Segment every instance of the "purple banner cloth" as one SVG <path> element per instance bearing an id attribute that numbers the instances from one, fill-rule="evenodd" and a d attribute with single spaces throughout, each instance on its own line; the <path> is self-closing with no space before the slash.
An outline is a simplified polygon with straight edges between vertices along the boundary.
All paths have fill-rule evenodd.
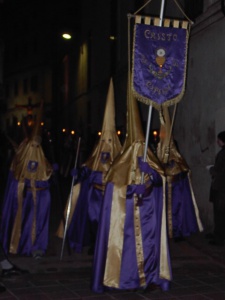
<path id="1" fill-rule="evenodd" d="M 143 24 L 136 24 L 135 27 L 134 46 L 133 53 L 133 73 L 132 86 L 134 94 L 139 100 L 157 107 L 167 102 L 168 106 L 177 102 L 182 98 L 185 89 L 187 56 L 188 36 L 188 31 L 182 28 L 162 27 Z"/>

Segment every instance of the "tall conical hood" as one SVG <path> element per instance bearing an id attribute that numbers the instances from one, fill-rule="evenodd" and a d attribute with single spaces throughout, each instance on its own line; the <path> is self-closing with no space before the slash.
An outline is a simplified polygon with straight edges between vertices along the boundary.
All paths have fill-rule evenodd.
<path id="1" fill-rule="evenodd" d="M 111 77 L 110 81 L 107 95 L 106 102 L 105 110 L 104 115 L 102 129 L 102 133 L 106 132 L 107 131 L 115 132 L 115 107 L 114 98 L 115 100 L 114 92 L 113 81 Z"/>
<path id="2" fill-rule="evenodd" d="M 124 148 L 131 145 L 134 141 L 140 141 L 144 142 L 146 140 L 145 139 L 142 127 L 141 122 L 137 101 L 134 97 L 133 94 L 128 91 L 127 100 L 127 123 L 126 138 Z"/>
<path id="3" fill-rule="evenodd" d="M 43 105 L 43 101 L 41 101 L 40 109 L 37 115 L 36 121 L 30 138 L 25 138 L 19 146 L 14 157 L 11 165 L 11 169 L 14 175 L 17 180 L 22 180 L 26 179 L 33 180 L 48 180 L 52 173 L 52 168 L 50 164 L 47 160 L 43 151 L 41 144 L 41 124 L 40 126 L 42 115 Z"/>
<path id="4" fill-rule="evenodd" d="M 115 183 L 118 186 L 133 184 L 141 184 L 141 172 L 138 165 L 138 157 L 144 157 L 145 139 L 142 128 L 141 123 L 140 115 L 137 103 L 137 101 L 132 94 L 128 92 L 127 101 L 127 130 L 126 139 L 121 152 L 116 158 L 113 163 L 106 177 L 106 181 L 110 181 Z M 163 170 L 158 160 L 152 151 L 148 149 L 146 161 L 150 164 L 151 167 L 159 173 L 163 175 Z"/>
<path id="5" fill-rule="evenodd" d="M 112 162 L 117 155 L 121 149 L 121 144 L 118 137 L 116 130 L 115 123 L 115 113 L 114 96 L 114 92 L 113 81 L 111 77 L 107 96 L 106 103 L 103 122 L 101 136 L 99 140 L 92 153 L 84 165 L 93 170 L 98 171 L 107 172 Z"/>
<path id="6" fill-rule="evenodd" d="M 168 164 L 169 168 L 166 168 L 166 172 L 168 176 L 170 172 L 173 175 L 182 172 L 180 171 L 185 171 L 189 170 L 189 168 L 186 162 L 182 156 L 180 154 L 174 142 L 172 131 L 170 118 L 169 111 L 168 107 L 162 106 L 162 108 L 160 112 L 159 111 L 159 116 L 161 124 L 160 129 L 160 141 L 157 148 L 157 155 L 160 161 L 164 164 Z M 171 162 L 173 162 L 172 166 Z"/>

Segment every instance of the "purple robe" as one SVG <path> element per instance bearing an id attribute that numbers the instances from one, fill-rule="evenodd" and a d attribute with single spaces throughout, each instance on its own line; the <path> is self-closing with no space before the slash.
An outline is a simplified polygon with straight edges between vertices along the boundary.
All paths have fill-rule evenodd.
<path id="1" fill-rule="evenodd" d="M 67 235 L 69 242 L 71 248 L 75 250 L 75 252 L 82 252 L 83 247 L 88 245 L 92 245 L 95 241 L 96 236 L 98 227 L 100 211 L 102 203 L 103 197 L 103 193 L 101 189 L 96 188 L 95 184 L 100 185 L 102 184 L 102 172 L 89 170 L 87 167 L 82 167 L 82 171 L 79 180 L 81 184 L 80 190 L 76 205 L 70 224 L 68 228 Z"/>
<path id="2" fill-rule="evenodd" d="M 173 236 L 174 238 L 179 237 L 185 237 L 189 236 L 194 233 L 198 232 L 202 229 L 200 220 L 198 220 L 198 211 L 196 207 L 195 209 L 193 195 L 191 189 L 190 183 L 187 172 L 184 172 L 174 176 L 174 179 L 172 183 L 172 220 Z"/>
<path id="3" fill-rule="evenodd" d="M 11 237 L 18 210 L 18 187 L 19 183 L 13 176 L 12 172 L 10 172 L 3 205 L 1 225 L 1 242 L 6 253 L 11 253 L 23 255 L 31 255 L 36 250 L 46 251 L 48 244 L 49 225 L 49 221 L 51 198 L 49 188 L 49 181 L 35 181 L 36 199 L 36 208 L 35 206 L 30 184 L 30 180 L 25 180 L 25 185 L 23 190 L 22 209 L 21 217 L 19 220 L 20 227 L 19 229 L 20 233 L 18 237 L 18 245 L 12 252 L 11 247 Z M 36 228 L 34 232 L 32 232 L 32 228 Z"/>
<path id="4" fill-rule="evenodd" d="M 134 196 L 137 185 L 130 185 L 126 187 L 125 197 L 120 198 L 118 203 L 122 205 L 119 209 L 122 213 L 115 222 L 115 212 L 113 209 L 113 195 L 115 187 L 113 183 L 109 182 L 106 187 L 100 218 L 99 227 L 97 238 L 93 265 L 92 284 L 92 291 L 100 293 L 109 288 L 122 289 L 131 289 L 144 288 L 152 283 L 158 285 L 164 290 L 168 290 L 171 277 L 171 273 L 170 258 L 168 246 L 167 235 L 164 241 L 168 271 L 168 278 L 160 278 L 160 256 L 161 250 L 160 245 L 161 241 L 160 239 L 161 235 L 163 203 L 163 189 L 159 186 L 152 186 L 145 190 L 140 205 L 138 205 L 140 223 L 136 222 L 137 215 L 135 215 L 135 205 Z M 121 224 L 121 216 L 125 214 L 123 226 L 114 226 L 116 222 Z M 108 276 L 111 268 L 111 270 L 117 269 L 112 276 Z M 140 235 L 136 231 L 135 227 L 140 225 L 139 231 Z M 117 237 L 120 241 L 121 249 L 117 244 Z M 142 255 L 138 252 L 138 247 L 140 247 Z M 110 231 L 114 238 L 110 239 Z M 119 201 L 126 201 L 123 204 Z"/>

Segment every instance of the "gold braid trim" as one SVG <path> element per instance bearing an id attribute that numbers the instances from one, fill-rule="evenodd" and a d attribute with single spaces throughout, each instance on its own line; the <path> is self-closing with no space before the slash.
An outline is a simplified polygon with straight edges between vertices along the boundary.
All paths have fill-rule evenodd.
<path id="1" fill-rule="evenodd" d="M 114 186 L 111 211 L 109 236 L 107 253 L 106 257 L 104 277 L 103 280 L 103 284 L 107 286 L 112 287 L 119 288 L 121 268 L 121 264 L 123 247 L 124 233 L 124 229 L 126 213 L 126 192 L 127 186 L 124 186 L 121 188 Z"/>
<path id="2" fill-rule="evenodd" d="M 25 185 L 24 179 L 23 181 L 18 181 L 18 188 L 17 192 L 18 198 L 18 206 L 14 222 L 11 237 L 9 251 L 10 253 L 15 254 L 17 253 L 19 242 L 21 235 L 22 217 L 23 199 L 23 193 Z"/>
<path id="3" fill-rule="evenodd" d="M 37 211 L 37 196 L 36 192 L 35 183 L 34 179 L 31 179 L 31 188 L 33 199 L 33 213 L 32 230 L 31 235 L 32 241 L 32 245 L 34 244 L 36 237 L 36 227 Z"/>
<path id="4" fill-rule="evenodd" d="M 176 104 L 183 98 L 185 91 L 185 85 L 184 83 L 183 88 L 180 94 L 174 98 L 169 100 L 167 100 L 161 104 L 156 103 L 154 100 L 148 98 L 141 95 L 134 90 L 133 83 L 133 79 L 132 82 L 132 90 L 133 94 L 137 99 L 139 101 L 147 105 L 152 105 L 155 109 L 160 110 L 162 105 L 168 107 Z M 186 77 L 185 75 L 184 77 Z M 134 73 L 134 70 L 133 71 Z"/>
<path id="5" fill-rule="evenodd" d="M 140 218 L 140 209 L 138 203 L 139 200 L 138 199 L 137 194 L 134 194 L 134 200 L 133 198 L 134 204 L 134 225 L 135 235 L 136 249 L 136 253 L 138 269 L 139 278 L 140 282 L 140 286 L 145 286 L 146 284 L 144 269 L 144 253 L 142 243 L 141 223 Z"/>
<path id="6" fill-rule="evenodd" d="M 167 209 L 168 226 L 169 239 L 170 238 L 174 237 L 173 236 L 173 232 L 172 217 L 172 178 L 168 177 L 167 178 L 168 187 L 167 196 L 168 196 Z"/>
<path id="7" fill-rule="evenodd" d="M 163 279 L 171 280 L 172 278 L 171 270 L 170 269 L 168 259 L 169 255 L 167 245 L 167 229 L 166 210 L 166 195 L 165 191 L 166 187 L 166 179 L 163 175 L 162 177 L 163 183 L 163 200 L 161 228 L 160 247 L 160 260 L 159 273 L 159 277 Z"/>

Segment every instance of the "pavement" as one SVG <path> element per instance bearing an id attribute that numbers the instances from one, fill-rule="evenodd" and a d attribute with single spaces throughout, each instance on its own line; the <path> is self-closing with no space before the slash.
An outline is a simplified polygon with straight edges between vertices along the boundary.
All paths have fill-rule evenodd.
<path id="1" fill-rule="evenodd" d="M 7 290 L 0 294 L 0 299 L 18 299 L 27 300 L 58 299 L 95 300 L 100 299 L 104 300 L 115 299 L 119 300 L 157 299 L 164 300 L 191 299 L 195 300 L 212 299 L 218 300 L 225 299 L 225 246 L 223 247 L 208 245 L 208 240 L 205 239 L 205 233 L 199 233 L 187 238 L 183 241 L 177 242 L 170 240 L 170 246 L 172 265 L 173 279 L 171 283 L 171 289 L 165 293 L 158 288 L 153 287 L 145 291 L 112 291 L 101 294 L 93 293 L 90 289 L 90 281 L 92 265 L 92 256 L 88 255 L 88 249 L 84 248 L 83 252 L 79 254 L 71 252 L 65 243 L 64 251 L 62 257 L 62 240 L 54 236 L 50 237 L 49 249 L 44 257 L 39 260 L 29 257 L 24 257 L 13 255 L 9 256 L 11 261 L 19 267 L 28 270 L 29 274 L 7 278 L 1 278 Z"/>
<path id="2" fill-rule="evenodd" d="M 212 299 L 216 300 L 225 299 L 225 246 L 221 247 L 210 245 L 205 237 L 206 232 L 195 234 L 179 242 L 170 239 L 170 247 L 173 277 L 170 290 L 165 292 L 158 288 L 153 286 L 145 291 L 109 291 L 102 294 L 97 294 L 91 291 L 90 284 L 93 257 L 88 254 L 88 249 L 84 248 L 83 252 L 79 254 L 70 251 L 66 243 L 64 249 L 62 257 L 62 240 L 55 236 L 54 232 L 57 228 L 62 204 L 53 201 L 52 213 L 50 220 L 49 246 L 46 255 L 37 261 L 31 257 L 25 257 L 14 255 L 9 255 L 10 260 L 20 268 L 28 270 L 29 274 L 7 278 L 0 278 L 6 288 L 6 292 L 0 293 L 0 299 L 10 300 L 14 299 L 29 300 L 45 300 L 50 299 L 81 300 L 126 300 L 152 299 L 169 300 L 176 300 L 180 299 L 187 300 L 195 300 Z"/>

